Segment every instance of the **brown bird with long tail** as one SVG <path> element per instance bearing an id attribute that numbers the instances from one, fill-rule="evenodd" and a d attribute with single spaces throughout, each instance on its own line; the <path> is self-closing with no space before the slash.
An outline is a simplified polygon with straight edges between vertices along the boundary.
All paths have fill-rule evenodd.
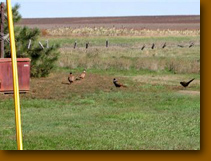
<path id="1" fill-rule="evenodd" d="M 114 78 L 113 81 L 114 85 L 119 88 L 120 87 L 128 87 L 124 85 L 120 83 L 119 84 L 116 78 Z"/>

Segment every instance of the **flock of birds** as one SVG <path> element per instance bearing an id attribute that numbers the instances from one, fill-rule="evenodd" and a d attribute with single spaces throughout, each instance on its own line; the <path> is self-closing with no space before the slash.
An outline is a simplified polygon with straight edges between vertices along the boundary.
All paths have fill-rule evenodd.
<path id="1" fill-rule="evenodd" d="M 86 74 L 86 70 L 84 68 L 84 70 L 80 75 L 80 76 L 75 78 L 75 77 L 72 72 L 70 72 L 68 78 L 69 84 L 71 84 L 75 81 L 77 81 L 85 78 Z M 115 87 L 119 88 L 122 87 L 127 87 L 127 86 L 121 83 L 120 84 L 116 78 L 113 79 L 113 85 L 114 83 Z M 189 81 L 188 82 L 184 81 L 180 82 L 181 85 L 186 88 L 187 86 L 188 88 L 188 85 L 196 78 L 194 78 Z"/>
<path id="2" fill-rule="evenodd" d="M 86 70 L 84 70 L 78 78 L 75 78 L 75 77 L 71 71 L 68 77 L 68 80 L 71 85 L 74 81 L 80 80 L 85 78 L 86 74 Z M 113 85 L 114 83 L 115 87 L 119 88 L 122 87 L 127 87 L 126 85 L 119 83 L 117 79 L 115 77 L 113 80 Z M 186 82 L 184 81 L 179 83 L 182 85 L 182 86 L 186 88 L 194 79 L 189 80 L 191 81 Z M 162 46 L 163 49 L 167 46 L 166 41 Z M 188 47 L 190 48 L 194 46 L 194 45 L 193 41 Z M 151 49 L 154 49 L 155 47 L 155 43 L 153 43 L 151 47 Z M 144 44 L 141 49 L 141 50 L 145 50 L 143 49 L 147 46 Z M 182 48 L 185 46 L 183 45 L 177 45 L 177 46 Z M 74 48 L 76 48 L 77 43 L 75 40 Z M 86 43 L 86 50 L 88 47 L 89 43 Z M 106 48 L 108 45 L 108 41 L 106 41 Z"/>
<path id="3" fill-rule="evenodd" d="M 162 49 L 163 49 L 167 47 L 167 43 L 166 42 L 162 45 Z M 188 48 L 190 48 L 194 46 L 194 45 L 193 41 L 189 46 L 188 44 Z M 141 50 L 144 50 L 146 47 L 145 43 L 141 48 Z M 153 43 L 151 47 L 151 49 L 154 49 L 155 47 L 155 43 Z M 178 47 L 183 48 L 186 46 L 182 45 L 178 44 L 180 45 L 177 45 Z"/>
<path id="4" fill-rule="evenodd" d="M 75 77 L 72 72 L 69 73 L 68 80 L 71 85 L 74 81 L 80 80 L 85 78 L 86 74 L 86 70 L 84 70 L 79 77 L 75 78 Z"/>
<path id="5" fill-rule="evenodd" d="M 86 70 L 84 70 L 79 77 L 75 78 L 75 77 L 71 71 L 68 77 L 69 84 L 71 84 L 75 81 L 80 80 L 85 78 L 86 74 Z M 116 78 L 113 79 L 113 85 L 114 83 L 115 87 L 119 88 L 122 87 L 127 87 L 127 86 L 121 83 L 120 84 Z M 189 81 L 187 82 L 184 81 L 179 83 L 182 85 L 182 86 L 186 88 L 194 79 L 194 78 Z M 165 42 L 162 46 L 163 49 L 167 47 L 167 43 Z M 193 41 L 188 47 L 190 48 L 194 46 L 194 45 Z M 155 47 L 155 43 L 153 43 L 151 47 L 151 49 L 154 49 Z M 146 46 L 145 44 L 144 44 L 141 49 L 142 50 L 144 50 Z M 185 46 L 183 45 L 177 45 L 177 46 L 182 48 Z M 75 40 L 74 49 L 75 47 L 76 49 L 77 43 Z M 90 42 L 86 43 L 86 50 L 88 47 L 89 43 Z M 108 39 L 106 42 L 106 47 L 108 47 Z"/>
<path id="6" fill-rule="evenodd" d="M 144 50 L 146 48 L 148 48 L 146 47 L 153 49 L 155 49 L 157 47 L 158 49 L 159 46 L 154 43 L 150 46 L 149 47 L 147 45 L 143 44 L 143 47 L 142 45 L 141 50 Z M 161 47 L 163 49 L 169 46 L 172 46 L 170 45 L 165 42 Z M 190 48 L 194 46 L 195 44 L 192 42 L 186 47 Z M 90 42 L 86 42 L 85 47 L 87 50 L 89 47 Z M 179 44 L 178 43 L 177 47 L 183 48 L 187 46 Z M 76 49 L 77 45 L 77 41 L 75 41 L 74 45 L 74 49 Z M 109 45 L 109 43 L 107 39 L 106 41 L 106 47 L 110 46 Z"/>

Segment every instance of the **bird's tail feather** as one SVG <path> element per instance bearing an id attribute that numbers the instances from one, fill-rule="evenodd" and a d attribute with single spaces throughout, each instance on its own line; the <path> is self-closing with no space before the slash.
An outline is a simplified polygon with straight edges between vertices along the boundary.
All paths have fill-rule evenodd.
<path id="1" fill-rule="evenodd" d="M 192 82 L 195 78 L 192 79 L 188 82 L 188 84 Z"/>

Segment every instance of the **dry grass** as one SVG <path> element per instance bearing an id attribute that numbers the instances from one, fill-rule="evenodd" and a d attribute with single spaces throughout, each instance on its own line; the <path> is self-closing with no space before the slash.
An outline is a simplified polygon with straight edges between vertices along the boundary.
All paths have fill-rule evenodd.
<path id="1" fill-rule="evenodd" d="M 177 73 L 200 73 L 200 62 L 196 60 L 189 60 L 177 59 L 179 60 L 173 59 L 166 63 L 166 66 L 168 70 L 176 74 Z"/>
<path id="2" fill-rule="evenodd" d="M 114 28 L 98 27 L 90 27 L 78 28 L 74 29 L 70 27 L 62 27 L 64 28 L 48 29 L 47 30 L 48 35 L 53 36 L 145 36 L 143 37 L 150 36 L 156 37 L 163 36 L 199 36 L 200 34 L 200 30 L 162 30 L 156 29 L 158 30 L 140 29 L 142 30 L 123 28 L 121 29 L 113 27 Z"/>
<path id="3" fill-rule="evenodd" d="M 144 52 L 139 49 L 134 49 L 115 47 L 108 48 L 103 48 L 93 47 L 88 50 L 81 48 L 75 50 L 71 48 L 67 48 L 61 49 L 61 55 L 57 65 L 61 67 L 72 68 L 72 69 L 79 68 L 83 68 L 92 69 L 90 68 L 99 69 L 103 69 L 103 70 L 112 68 L 120 70 L 129 70 L 132 68 L 138 70 L 163 71 L 168 71 L 174 73 L 200 73 L 200 62 L 199 60 L 200 56 L 198 52 L 198 46 L 192 49 L 186 48 L 188 49 L 181 49 L 177 48 L 173 50 L 169 49 L 164 50 L 158 49 L 155 50 L 147 49 Z"/>
<path id="4" fill-rule="evenodd" d="M 44 36 L 49 36 L 48 31 L 45 29 L 41 29 L 41 35 Z"/>

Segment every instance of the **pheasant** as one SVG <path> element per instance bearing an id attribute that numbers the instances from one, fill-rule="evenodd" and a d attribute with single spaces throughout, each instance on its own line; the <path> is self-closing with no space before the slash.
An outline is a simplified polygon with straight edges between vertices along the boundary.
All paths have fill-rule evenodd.
<path id="1" fill-rule="evenodd" d="M 151 49 L 154 49 L 155 48 L 155 44 L 153 42 Z"/>
<path id="2" fill-rule="evenodd" d="M 166 46 L 166 41 L 162 47 L 164 49 Z"/>
<path id="3" fill-rule="evenodd" d="M 142 46 L 141 50 L 144 50 L 145 46 L 144 44 L 143 47 Z"/>
<path id="4" fill-rule="evenodd" d="M 86 49 L 88 49 L 89 45 L 89 43 L 90 42 L 86 43 Z"/>
<path id="5" fill-rule="evenodd" d="M 74 50 L 77 46 L 77 41 L 75 41 L 74 46 Z"/>
<path id="6" fill-rule="evenodd" d="M 84 70 L 81 74 L 79 78 L 76 78 L 76 80 L 80 80 L 85 78 L 86 74 L 86 70 L 84 68 Z"/>
<path id="7" fill-rule="evenodd" d="M 124 85 L 120 83 L 119 84 L 116 78 L 115 79 L 114 77 L 113 82 L 116 87 L 128 87 Z"/>
<path id="8" fill-rule="evenodd" d="M 75 81 L 75 77 L 73 75 L 71 71 L 68 77 L 68 82 L 69 80 L 70 84 L 74 82 Z"/>
<path id="9" fill-rule="evenodd" d="M 180 82 L 180 83 L 183 87 L 187 87 L 195 78 L 191 79 L 190 81 L 186 82 Z"/>
<path id="10" fill-rule="evenodd" d="M 86 75 L 86 70 L 84 70 L 80 76 L 79 78 L 82 79 L 84 79 Z"/>
<path id="11" fill-rule="evenodd" d="M 189 48 L 193 47 L 194 45 L 194 43 L 191 43 L 189 46 Z"/>

